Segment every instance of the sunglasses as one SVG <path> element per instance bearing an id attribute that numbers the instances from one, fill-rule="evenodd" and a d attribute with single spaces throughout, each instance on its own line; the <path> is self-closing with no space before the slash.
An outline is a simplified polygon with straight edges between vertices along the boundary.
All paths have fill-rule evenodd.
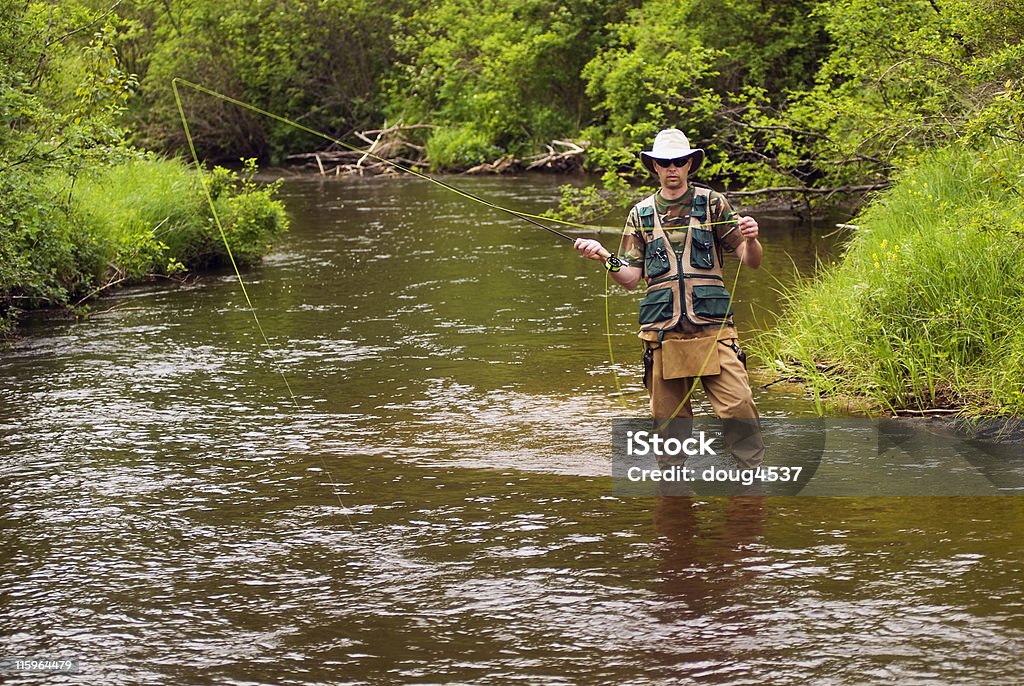
<path id="1" fill-rule="evenodd" d="M 673 166 L 681 168 L 687 165 L 690 158 L 690 156 L 683 157 L 667 160 L 653 158 L 656 164 L 661 167 L 667 169 Z"/>

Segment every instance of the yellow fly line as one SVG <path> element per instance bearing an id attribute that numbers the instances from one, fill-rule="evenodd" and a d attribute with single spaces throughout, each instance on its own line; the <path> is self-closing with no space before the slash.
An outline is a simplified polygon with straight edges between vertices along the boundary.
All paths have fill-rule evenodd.
<path id="1" fill-rule="evenodd" d="M 524 218 L 549 222 L 569 227 L 591 231 L 622 230 L 617 227 L 581 223 L 510 209 L 480 197 L 419 171 L 375 154 L 316 130 L 295 121 L 181 78 L 177 77 L 171 81 L 180 110 L 181 110 L 177 87 L 178 83 L 199 92 L 282 123 L 325 140 L 353 152 L 358 152 L 370 158 L 421 179 L 441 186 L 465 198 L 502 212 Z M 716 222 L 722 224 L 731 222 Z"/>
<path id="2" fill-rule="evenodd" d="M 362 149 L 295 121 L 181 78 L 177 77 L 172 80 L 172 88 L 191 156 L 198 169 L 200 163 L 184 111 L 178 88 L 179 84 L 198 92 L 261 115 L 323 139 L 348 150 L 357 152 L 421 179 L 441 186 L 462 197 L 508 214 L 520 217 L 563 238 L 570 238 L 545 226 L 538 224 L 537 220 L 589 231 L 615 230 L 620 231 L 617 227 L 611 227 L 575 222 L 509 209 L 437 179 L 429 175 Z M 245 300 L 263 340 L 269 350 L 271 345 L 260 322 L 232 252 L 205 179 L 200 177 L 204 192 Z M 615 368 L 614 353 L 611 336 L 611 325 L 609 279 L 610 273 L 606 271 L 605 286 L 605 322 L 610 364 L 619 402 L 626 409 L 626 404 L 622 397 L 623 393 Z M 675 418 L 689 399 L 697 383 L 694 383 L 670 418 Z M 298 407 L 298 402 L 284 373 L 279 369 L 291 400 Z M 731 308 L 742 262 L 737 270 L 729 302 Z M 712 354 L 710 350 L 700 369 L 706 368 Z M 711 224 L 731 224 L 734 219 Z M 718 332 L 726 326 L 724 320 Z M 624 243 L 620 239 L 619 251 Z"/>
<path id="3" fill-rule="evenodd" d="M 200 173 L 198 176 L 214 220 L 247 305 L 266 348 L 270 351 L 272 347 L 258 316 L 243 279 L 217 211 L 204 174 Z M 173 79 L 172 88 L 188 146 L 196 169 L 200 170 L 201 166 L 184 111 L 177 85 L 178 79 Z M 349 515 L 349 511 L 341 499 L 338 487 L 322 455 L 318 455 L 320 462 L 332 491 L 340 506 L 350 529 L 355 533 L 355 528 Z M 286 375 L 279 366 L 277 370 L 281 376 L 293 405 L 298 408 L 299 404 Z"/>

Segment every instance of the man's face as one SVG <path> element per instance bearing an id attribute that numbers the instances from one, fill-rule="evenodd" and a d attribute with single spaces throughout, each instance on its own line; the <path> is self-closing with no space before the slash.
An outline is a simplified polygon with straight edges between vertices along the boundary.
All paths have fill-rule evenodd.
<path id="1" fill-rule="evenodd" d="M 685 187 L 690 167 L 692 163 L 692 156 L 685 158 L 685 163 L 681 166 L 676 166 L 680 160 L 654 160 L 654 168 L 658 176 L 662 188 L 669 191 L 677 190 Z"/>

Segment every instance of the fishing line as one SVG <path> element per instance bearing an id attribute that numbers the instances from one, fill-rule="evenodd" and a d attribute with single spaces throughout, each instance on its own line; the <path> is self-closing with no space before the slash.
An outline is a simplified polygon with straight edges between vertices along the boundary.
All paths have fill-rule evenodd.
<path id="1" fill-rule="evenodd" d="M 616 390 L 616 399 L 622 408 L 626 410 L 630 409 L 623 397 L 624 393 L 621 386 L 615 364 L 615 358 L 612 341 L 611 326 L 610 303 L 611 298 L 610 289 L 611 271 L 606 269 L 605 276 L 605 324 L 606 330 L 605 334 L 608 347 L 609 363 Z M 617 252 L 621 255 L 624 245 L 625 235 L 621 235 Z"/>
<path id="2" fill-rule="evenodd" d="M 423 180 L 437 185 L 465 198 L 490 208 L 521 219 L 568 242 L 575 243 L 575 238 L 540 222 L 544 221 L 590 231 L 612 229 L 619 231 L 618 227 L 609 227 L 576 222 L 513 210 L 495 203 L 470 192 L 409 167 L 364 150 L 295 121 L 176 76 L 172 81 L 172 86 L 191 154 L 196 165 L 200 164 L 186 120 L 178 88 L 178 83 L 196 91 L 261 115 L 330 142 L 347 150 L 359 153 Z M 611 324 L 609 289 L 610 272 L 619 270 L 625 263 L 614 254 L 602 249 L 607 255 L 605 261 L 606 270 L 605 283 L 605 321 L 610 363 L 620 403 L 625 407 L 625 401 L 621 399 L 622 391 L 616 371 L 611 336 Z M 244 296 L 262 337 L 268 348 L 270 344 L 260 323 L 232 253 L 205 180 L 202 178 L 203 188 Z M 672 415 L 676 416 L 691 396 L 695 383 Z M 294 404 L 298 404 L 284 373 L 279 370 Z M 738 267 L 729 303 L 731 307 L 740 271 Z M 704 225 L 732 224 L 735 220 L 710 222 Z M 710 351 L 703 365 L 710 361 Z M 624 243 L 620 237 L 619 251 Z M 726 325 L 723 321 L 719 333 Z"/>
<path id="3" fill-rule="evenodd" d="M 347 150 L 361 154 L 418 178 L 435 184 L 461 196 L 488 207 L 522 219 L 569 242 L 575 242 L 576 238 L 540 223 L 545 221 L 575 228 L 593 231 L 610 230 L 620 231 L 619 227 L 613 227 L 581 223 L 514 210 L 500 205 L 475 194 L 419 171 L 375 154 L 316 130 L 295 121 L 268 111 L 251 104 L 212 90 L 176 76 L 171 82 L 177 96 L 177 83 L 186 86 L 196 91 L 272 119 L 337 145 Z"/>
<path id="4" fill-rule="evenodd" d="M 248 307 L 267 350 L 272 353 L 273 349 L 260 321 L 243 279 L 218 213 L 197 154 L 177 86 L 178 79 L 173 79 L 172 88 L 187 142 L 192 158 L 198 172 L 198 176 L 214 220 L 219 232 L 227 254 Z M 320 462 L 328 478 L 331 489 L 336 497 L 351 530 L 356 532 L 348 513 L 348 509 L 341 500 L 337 485 L 321 454 Z M 301 407 L 284 372 L 279 366 L 278 371 L 284 383 L 291 401 L 296 408 Z"/>
<path id="5" fill-rule="evenodd" d="M 245 102 L 220 93 L 178 77 L 171 81 L 177 95 L 176 84 L 181 84 L 202 93 L 267 117 L 328 141 L 350 151 L 362 153 L 371 158 L 419 178 L 438 185 L 461 196 L 491 208 L 520 218 L 569 242 L 575 242 L 575 238 L 544 225 L 537 219 L 584 229 L 599 229 L 610 228 L 589 225 L 512 210 L 414 169 L 364 150 L 297 122 L 265 110 Z"/>

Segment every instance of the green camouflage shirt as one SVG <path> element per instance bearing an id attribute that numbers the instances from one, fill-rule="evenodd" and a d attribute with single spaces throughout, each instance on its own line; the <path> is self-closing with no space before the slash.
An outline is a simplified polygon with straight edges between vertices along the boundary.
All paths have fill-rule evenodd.
<path id="1" fill-rule="evenodd" d="M 664 199 L 659 192 L 655 199 L 656 209 L 662 226 L 677 252 L 682 252 L 686 229 L 689 225 L 690 213 L 694 191 L 691 184 L 686 193 L 678 199 L 670 201 Z M 710 219 L 718 244 L 731 252 L 744 241 L 737 228 L 737 214 L 731 207 L 727 199 L 720 193 L 712 191 L 709 198 Z M 628 215 L 622 239 L 622 255 L 629 266 L 643 268 L 644 264 L 644 235 L 637 221 L 636 212 L 632 211 Z"/>

